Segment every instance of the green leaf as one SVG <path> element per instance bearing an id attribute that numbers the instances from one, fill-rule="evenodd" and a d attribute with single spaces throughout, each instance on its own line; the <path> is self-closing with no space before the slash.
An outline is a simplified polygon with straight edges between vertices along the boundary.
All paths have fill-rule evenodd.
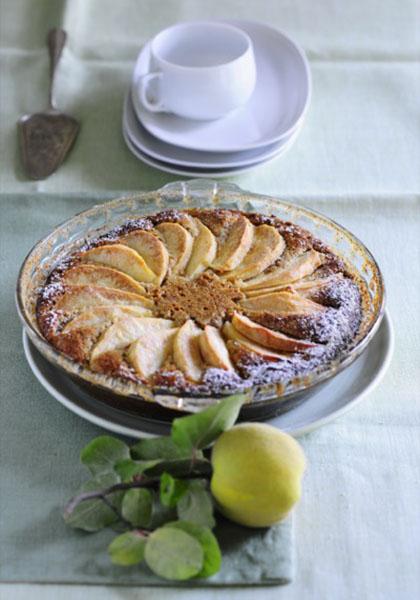
<path id="1" fill-rule="evenodd" d="M 147 538 L 135 531 L 128 531 L 116 537 L 107 548 L 112 562 L 119 565 L 126 566 L 134 565 L 140 563 L 144 558 L 144 554 Z"/>
<path id="2" fill-rule="evenodd" d="M 129 490 L 124 494 L 121 507 L 122 516 L 134 526 L 137 527 L 147 527 L 150 523 L 152 515 L 152 495 L 148 489 L 140 488 L 134 488 Z"/>
<path id="3" fill-rule="evenodd" d="M 138 443 L 131 447 L 131 453 L 134 458 L 143 460 L 162 459 L 175 459 L 188 457 L 189 453 L 186 455 L 174 442 L 169 436 L 163 436 L 161 437 L 151 438 L 140 440 Z"/>
<path id="4" fill-rule="evenodd" d="M 168 527 L 163 527 L 156 530 L 148 537 L 145 549 L 145 560 L 151 570 L 161 577 L 171 580 L 184 580 L 189 579 L 197 575 L 203 569 L 204 553 L 201 544 L 195 537 L 179 529 Z"/>
<path id="5" fill-rule="evenodd" d="M 217 539 L 208 527 L 205 527 L 185 521 L 174 521 L 165 525 L 165 527 L 173 527 L 182 530 L 196 538 L 200 543 L 204 553 L 203 564 L 203 569 L 195 576 L 202 578 L 211 576 L 220 570 L 222 559 L 220 548 Z"/>
<path id="6" fill-rule="evenodd" d="M 153 491 L 152 494 L 153 503 L 152 508 L 152 514 L 151 521 L 148 528 L 155 529 L 163 525 L 168 522 L 172 521 L 177 518 L 177 513 L 175 508 L 166 506 L 161 503 L 160 498 L 160 493 L 157 491 Z"/>
<path id="7" fill-rule="evenodd" d="M 213 514 L 213 504 L 211 494 L 205 488 L 205 482 L 197 480 L 189 482 L 189 487 L 186 493 L 184 493 L 177 504 L 177 512 L 179 519 L 191 522 L 200 525 L 212 528 L 215 526 L 215 520 Z"/>
<path id="8" fill-rule="evenodd" d="M 171 507 L 175 507 L 177 503 L 182 496 L 188 489 L 188 482 L 183 480 L 176 479 L 168 473 L 164 472 L 161 476 L 160 483 L 160 499 L 161 503 L 165 506 Z"/>
<path id="9" fill-rule="evenodd" d="M 119 475 L 124 482 L 129 482 L 133 480 L 133 478 L 142 474 L 149 469 L 157 465 L 162 461 L 158 460 L 146 460 L 136 461 L 129 458 L 117 462 L 114 468 L 115 472 Z"/>
<path id="10" fill-rule="evenodd" d="M 127 459 L 120 461 L 116 464 L 114 469 L 124 482 L 130 482 L 138 476 L 143 475 L 154 478 L 159 477 L 162 473 L 167 472 L 175 476 L 200 475 L 207 476 L 212 473 L 212 469 L 210 461 L 204 458 L 199 458 L 193 462 L 190 457 L 185 459 L 161 460 L 144 460 L 136 461 L 131 459 Z"/>
<path id="11" fill-rule="evenodd" d="M 118 520 L 118 514 L 100 498 L 96 498 L 79 503 L 71 513 L 64 513 L 64 520 L 69 526 L 91 532 L 97 531 L 112 524 Z M 80 493 L 103 490 L 119 482 L 119 477 L 114 473 L 106 473 L 90 480 L 82 486 Z M 110 503 L 117 507 L 123 495 L 119 492 L 111 495 L 108 498 Z"/>
<path id="12" fill-rule="evenodd" d="M 171 435 L 173 442 L 184 452 L 193 452 L 197 449 L 203 449 L 207 447 L 224 431 L 232 427 L 238 416 L 241 407 L 245 399 L 245 395 L 234 395 L 212 406 L 205 410 L 195 414 L 175 419 L 172 424 Z"/>
<path id="13" fill-rule="evenodd" d="M 82 451 L 80 457 L 81 461 L 90 471 L 94 475 L 96 475 L 112 471 L 117 462 L 130 457 L 129 447 L 124 443 L 118 439 L 110 436 L 100 436 L 91 441 Z"/>
<path id="14" fill-rule="evenodd" d="M 211 474 L 212 470 L 211 463 L 206 459 L 200 458 L 192 462 L 191 458 L 183 459 L 163 460 L 148 468 L 143 472 L 149 477 L 156 477 L 165 472 L 169 473 L 174 476 L 186 476 L 196 474 L 205 476 Z"/>

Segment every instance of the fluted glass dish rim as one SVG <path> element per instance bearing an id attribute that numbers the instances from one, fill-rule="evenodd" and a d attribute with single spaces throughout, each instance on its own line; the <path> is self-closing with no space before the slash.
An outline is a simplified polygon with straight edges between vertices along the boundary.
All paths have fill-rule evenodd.
<path id="1" fill-rule="evenodd" d="M 182 209 L 195 208 L 227 208 L 276 216 L 301 226 L 323 241 L 348 264 L 358 278 L 364 282 L 369 293 L 368 303 L 364 306 L 361 326 L 357 335 L 338 357 L 310 373 L 283 384 L 251 385 L 245 390 L 247 402 L 268 408 L 273 407 L 299 396 L 331 378 L 349 366 L 364 350 L 378 329 L 385 311 L 385 293 L 383 277 L 375 259 L 363 243 L 349 231 L 331 219 L 311 209 L 274 197 L 247 192 L 236 185 L 209 180 L 198 179 L 170 183 L 157 190 L 140 192 L 94 206 L 77 214 L 59 225 L 51 232 L 34 245 L 24 260 L 18 278 L 16 292 L 17 309 L 25 329 L 31 341 L 48 361 L 65 372 L 75 380 L 114 395 L 116 399 L 123 397 L 155 403 L 176 411 L 194 412 L 220 399 L 224 394 L 204 394 L 170 393 L 95 372 L 69 358 L 47 342 L 40 332 L 36 317 L 36 300 L 47 276 L 57 263 L 88 240 L 95 238 L 130 219 L 158 212 L 168 208 Z M 141 402 L 141 411 L 147 410 L 147 404 Z"/>

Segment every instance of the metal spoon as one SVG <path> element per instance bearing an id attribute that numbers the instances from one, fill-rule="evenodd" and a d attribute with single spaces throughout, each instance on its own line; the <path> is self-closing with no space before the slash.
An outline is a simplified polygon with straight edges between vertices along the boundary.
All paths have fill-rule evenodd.
<path id="1" fill-rule="evenodd" d="M 74 142 L 77 136 L 79 128 L 79 122 L 74 118 L 57 110 L 53 100 L 53 92 L 54 74 L 66 41 L 66 32 L 61 29 L 51 29 L 47 36 L 47 42 L 50 59 L 50 74 L 49 103 L 46 111 L 22 116 L 18 123 L 20 135 L 22 158 L 25 171 L 28 176 L 33 179 L 44 179 L 54 172 L 62 163 Z"/>

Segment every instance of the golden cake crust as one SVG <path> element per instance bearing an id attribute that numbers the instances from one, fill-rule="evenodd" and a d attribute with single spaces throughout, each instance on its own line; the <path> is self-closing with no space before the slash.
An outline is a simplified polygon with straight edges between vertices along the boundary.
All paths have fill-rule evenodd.
<path id="1" fill-rule="evenodd" d="M 270 383 L 282 384 L 294 377 L 308 373 L 334 358 L 356 334 L 361 318 L 361 290 L 341 259 L 306 230 L 272 216 L 224 209 L 194 209 L 181 211 L 168 210 L 130 222 L 90 242 L 66 258 L 50 275 L 38 298 L 37 315 L 39 326 L 46 339 L 61 352 L 94 371 L 173 392 L 217 393 Z"/>

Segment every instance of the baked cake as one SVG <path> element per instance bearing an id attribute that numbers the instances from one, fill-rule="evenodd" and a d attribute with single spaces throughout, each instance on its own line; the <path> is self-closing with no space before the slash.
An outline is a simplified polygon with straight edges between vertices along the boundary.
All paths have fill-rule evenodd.
<path id="1" fill-rule="evenodd" d="M 282 386 L 297 377 L 305 376 L 335 359 L 354 338 L 361 322 L 363 289 L 345 263 L 322 242 L 300 227 L 272 216 L 221 209 L 193 209 L 189 210 L 167 210 L 154 215 L 131 220 L 88 243 L 62 261 L 50 274 L 38 298 L 37 319 L 42 334 L 56 349 L 94 371 L 151 387 L 155 390 L 177 393 L 219 394 L 272 383 Z"/>

